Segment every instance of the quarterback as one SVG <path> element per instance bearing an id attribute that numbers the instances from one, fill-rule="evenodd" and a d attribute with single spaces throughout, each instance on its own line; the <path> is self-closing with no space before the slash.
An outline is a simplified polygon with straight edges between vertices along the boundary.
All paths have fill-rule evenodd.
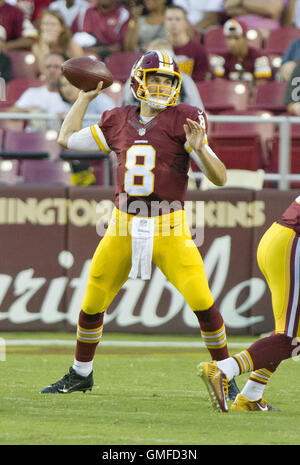
<path id="1" fill-rule="evenodd" d="M 258 264 L 268 284 L 271 294 L 273 311 L 275 323 L 275 331 L 269 336 L 258 340 L 247 349 L 223 361 L 199 363 L 199 373 L 203 379 L 209 392 L 213 405 L 224 412 L 228 410 L 226 402 L 226 392 L 229 380 L 233 377 L 247 372 L 251 372 L 250 378 L 231 406 L 231 410 L 243 410 L 258 411 L 279 410 L 269 406 L 262 396 L 267 383 L 281 362 L 286 359 L 299 354 L 300 318 L 300 195 L 291 204 L 277 221 L 273 223 L 260 240 L 257 251 Z"/>
<path id="2" fill-rule="evenodd" d="M 226 336 L 223 319 L 215 305 L 208 284 L 201 256 L 192 238 L 183 208 L 187 187 L 190 156 L 196 156 L 204 174 L 215 184 L 221 186 L 226 183 L 226 170 L 224 165 L 209 147 L 207 139 L 207 123 L 205 114 L 196 107 L 176 103 L 180 91 L 181 77 L 175 62 L 169 53 L 158 51 L 151 51 L 140 57 L 131 70 L 131 89 L 135 98 L 139 100 L 140 106 L 123 106 L 104 112 L 98 124 L 82 129 L 81 125 L 88 103 L 101 92 L 102 82 L 95 91 L 81 92 L 63 122 L 58 141 L 63 147 L 73 150 L 115 152 L 118 160 L 116 179 L 115 207 L 107 231 L 97 247 L 91 263 L 87 286 L 78 320 L 75 359 L 67 374 L 57 382 L 43 389 L 41 393 L 67 393 L 92 389 L 93 383 L 93 361 L 96 348 L 102 337 L 104 313 L 127 279 L 150 279 L 152 262 L 161 269 L 167 278 L 181 293 L 199 321 L 201 334 L 213 360 L 221 360 L 228 357 Z M 236 396 L 237 386 L 232 382 L 232 395 Z"/>

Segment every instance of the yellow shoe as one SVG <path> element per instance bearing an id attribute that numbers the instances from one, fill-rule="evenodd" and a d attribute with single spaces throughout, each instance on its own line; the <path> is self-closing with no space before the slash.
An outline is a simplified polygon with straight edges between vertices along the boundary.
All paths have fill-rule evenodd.
<path id="1" fill-rule="evenodd" d="M 204 362 L 200 363 L 197 368 L 199 376 L 202 378 L 210 396 L 210 400 L 212 405 L 215 410 L 224 412 L 228 412 L 228 406 L 227 408 L 226 398 L 228 395 L 228 380 L 225 375 L 217 366 L 217 362 L 213 361 L 214 362 Z"/>
<path id="2" fill-rule="evenodd" d="M 279 409 L 273 407 L 268 404 L 263 398 L 253 401 L 250 400 L 243 395 L 242 394 L 238 394 L 234 402 L 231 407 L 231 410 L 256 411 L 279 411 Z"/>

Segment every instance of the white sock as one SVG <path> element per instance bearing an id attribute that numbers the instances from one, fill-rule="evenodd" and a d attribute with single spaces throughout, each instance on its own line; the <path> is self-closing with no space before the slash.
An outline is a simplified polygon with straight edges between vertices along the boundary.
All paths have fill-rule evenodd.
<path id="1" fill-rule="evenodd" d="M 85 362 L 77 361 L 75 358 L 74 361 L 72 368 L 76 371 L 77 374 L 81 376 L 86 377 L 92 372 L 93 368 L 93 360 L 88 362 Z"/>
<path id="2" fill-rule="evenodd" d="M 221 361 L 217 361 L 217 365 L 219 369 L 223 372 L 229 381 L 236 376 L 240 374 L 239 366 L 238 364 L 233 357 L 230 357 L 226 359 Z"/>
<path id="3" fill-rule="evenodd" d="M 266 386 L 265 384 L 258 383 L 254 381 L 250 380 L 248 380 L 244 387 L 241 391 L 241 394 L 248 398 L 249 400 L 253 401 L 261 399 L 263 397 L 263 393 Z"/>

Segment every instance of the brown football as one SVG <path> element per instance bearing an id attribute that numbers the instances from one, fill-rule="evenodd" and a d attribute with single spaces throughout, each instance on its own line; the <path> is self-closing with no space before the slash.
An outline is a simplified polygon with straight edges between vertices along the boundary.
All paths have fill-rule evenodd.
<path id="1" fill-rule="evenodd" d="M 103 89 L 108 88 L 113 82 L 113 77 L 111 73 L 104 63 L 94 58 L 87 56 L 82 56 L 69 59 L 62 64 L 62 72 L 71 84 L 80 89 L 86 91 L 94 90 L 100 81 L 103 81 Z"/>

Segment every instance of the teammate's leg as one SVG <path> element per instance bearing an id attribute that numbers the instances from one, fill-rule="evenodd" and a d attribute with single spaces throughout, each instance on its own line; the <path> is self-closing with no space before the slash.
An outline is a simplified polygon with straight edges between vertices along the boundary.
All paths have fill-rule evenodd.
<path id="1" fill-rule="evenodd" d="M 295 338 L 299 333 L 299 317 L 300 313 L 299 292 L 299 265 L 300 241 L 293 230 L 274 223 L 265 234 L 260 242 L 258 249 L 258 263 L 268 283 L 271 292 L 273 309 L 275 321 L 275 331 L 271 336 L 258 340 L 247 349 L 227 359 L 217 362 L 216 367 L 225 374 L 228 380 L 243 373 L 252 372 L 251 376 L 242 393 L 247 398 L 253 402 L 255 395 L 262 395 L 268 381 L 281 361 L 291 357 L 293 351 L 298 345 Z M 258 396 L 255 400 L 260 400 Z M 262 408 L 254 408 L 258 410 Z"/>

